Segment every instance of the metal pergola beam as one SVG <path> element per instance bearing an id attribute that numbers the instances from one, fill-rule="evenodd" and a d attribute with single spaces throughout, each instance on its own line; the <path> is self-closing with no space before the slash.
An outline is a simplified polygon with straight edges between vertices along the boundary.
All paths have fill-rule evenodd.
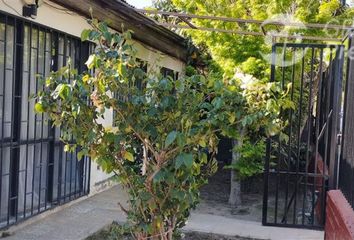
<path id="1" fill-rule="evenodd" d="M 203 19 L 220 21 L 227 22 L 245 23 L 252 24 L 256 24 L 263 25 L 265 21 L 261 20 L 249 19 L 245 19 L 226 17 L 215 16 L 201 15 L 181 13 L 174 12 L 170 12 L 154 10 L 136 9 L 137 12 L 149 14 L 156 14 L 168 16 L 179 17 L 191 18 L 198 19 Z M 310 23 L 302 23 L 292 22 L 286 23 L 278 21 L 270 21 L 272 22 L 267 22 L 267 25 L 289 26 L 294 27 L 305 28 L 303 27 L 310 28 L 314 28 L 321 29 L 328 28 L 326 29 L 344 30 L 348 30 L 353 29 L 353 26 L 343 25 L 330 24 Z"/>
<path id="2" fill-rule="evenodd" d="M 329 41 L 342 42 L 345 38 L 345 34 L 343 38 L 324 37 L 316 36 L 292 35 L 277 33 L 272 33 L 266 32 L 264 27 L 268 25 L 279 26 L 285 26 L 298 28 L 303 29 L 309 28 L 320 29 L 329 29 L 343 31 L 346 33 L 354 29 L 353 26 L 343 25 L 328 24 L 310 23 L 306 23 L 288 22 L 286 23 L 278 21 L 265 22 L 261 20 L 249 19 L 232 18 L 228 17 L 212 16 L 191 14 L 182 13 L 151 10 L 138 9 L 135 11 L 146 14 L 151 14 L 169 16 L 178 18 L 187 23 L 188 26 L 184 25 L 166 23 L 162 23 L 156 22 L 161 26 L 174 28 L 185 29 L 192 29 L 204 31 L 217 32 L 236 34 L 242 35 L 263 36 L 267 36 L 283 38 L 292 39 L 299 39 L 319 41 Z M 231 30 L 216 28 L 201 27 L 197 26 L 190 21 L 184 21 L 187 19 L 204 19 L 213 21 L 230 22 L 248 24 L 254 24 L 259 25 L 261 32 L 252 31 Z"/>
<path id="3" fill-rule="evenodd" d="M 221 29 L 217 28 L 197 27 L 193 28 L 189 26 L 183 25 L 164 23 L 157 23 L 160 25 L 166 27 L 176 28 L 183 29 L 192 29 L 205 31 L 216 32 L 228 33 L 235 34 L 243 35 L 260 36 L 267 36 L 267 33 L 250 31 L 233 30 Z M 322 37 L 312 36 L 294 35 L 280 34 L 274 33 L 272 34 L 268 34 L 268 36 L 275 37 L 293 39 L 315 40 L 322 41 L 327 41 L 342 42 L 342 38 L 336 38 Z"/>

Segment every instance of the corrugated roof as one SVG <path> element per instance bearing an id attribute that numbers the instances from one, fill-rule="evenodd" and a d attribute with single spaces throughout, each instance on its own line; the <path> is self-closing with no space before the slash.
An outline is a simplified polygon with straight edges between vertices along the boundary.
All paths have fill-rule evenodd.
<path id="1" fill-rule="evenodd" d="M 141 13 L 137 12 L 135 8 L 129 4 L 124 0 L 50 0 L 69 9 L 87 17 L 90 17 L 90 7 L 92 8 L 95 17 L 102 21 L 107 21 L 112 28 L 122 32 L 122 23 L 125 29 L 129 29 L 133 31 L 133 38 L 153 48 L 176 58 L 186 61 L 187 55 L 186 39 L 166 28 L 158 24 L 153 20 Z"/>

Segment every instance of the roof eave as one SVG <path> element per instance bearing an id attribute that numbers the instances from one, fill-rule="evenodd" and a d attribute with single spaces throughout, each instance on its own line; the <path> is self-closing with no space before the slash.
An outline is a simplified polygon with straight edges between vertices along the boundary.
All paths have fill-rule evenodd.
<path id="1" fill-rule="evenodd" d="M 127 4 L 118 0 L 74 0 L 76 1 L 68 0 L 50 0 L 79 14 L 89 18 L 91 16 L 90 11 L 91 7 L 93 10 L 94 17 L 102 21 L 107 21 L 110 27 L 118 31 L 122 31 L 122 25 L 125 29 L 129 29 L 133 31 L 133 38 L 147 45 L 168 55 L 181 60 L 185 62 L 187 58 L 187 51 L 186 42 L 184 38 L 164 27 L 157 24 L 151 19 L 138 12 Z"/>

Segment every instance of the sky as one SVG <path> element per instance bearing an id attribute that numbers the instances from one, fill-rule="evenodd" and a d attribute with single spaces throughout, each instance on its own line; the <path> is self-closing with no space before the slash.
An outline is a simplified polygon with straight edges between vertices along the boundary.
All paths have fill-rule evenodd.
<path id="1" fill-rule="evenodd" d="M 136 7 L 137 8 L 142 8 L 146 7 L 151 6 L 152 2 L 152 0 L 126 0 L 128 3 Z"/>

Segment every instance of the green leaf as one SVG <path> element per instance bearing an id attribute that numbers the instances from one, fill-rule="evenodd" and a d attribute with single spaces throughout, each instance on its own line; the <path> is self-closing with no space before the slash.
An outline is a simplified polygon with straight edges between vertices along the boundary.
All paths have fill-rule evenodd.
<path id="1" fill-rule="evenodd" d="M 206 153 L 202 152 L 199 158 L 199 159 L 201 163 L 202 164 L 206 164 L 208 160 L 208 157 Z"/>
<path id="2" fill-rule="evenodd" d="M 88 151 L 86 150 L 82 150 L 78 152 L 77 155 L 77 159 L 80 160 L 86 155 L 88 154 Z"/>
<path id="3" fill-rule="evenodd" d="M 193 163 L 193 155 L 191 154 L 185 154 L 184 162 L 185 166 L 189 169 L 192 167 Z"/>
<path id="4" fill-rule="evenodd" d="M 124 157 L 123 155 L 124 159 L 125 159 L 131 162 L 134 162 L 134 158 L 133 154 L 127 151 L 124 153 Z"/>
<path id="5" fill-rule="evenodd" d="M 177 156 L 176 161 L 176 168 L 178 169 L 183 165 L 187 167 L 189 170 L 192 167 L 193 163 L 193 155 L 190 153 L 181 153 L 181 154 Z"/>
<path id="6" fill-rule="evenodd" d="M 177 136 L 177 132 L 175 131 L 173 131 L 169 133 L 166 138 L 165 143 L 165 148 L 166 148 L 172 144 L 175 140 Z"/>
<path id="7" fill-rule="evenodd" d="M 155 182 L 153 183 L 157 183 L 163 180 L 165 176 L 165 173 L 163 171 L 159 171 L 154 177 L 153 181 Z"/>
<path id="8" fill-rule="evenodd" d="M 127 71 L 126 66 L 121 63 L 118 64 L 118 69 L 117 69 L 120 76 L 125 76 Z"/>
<path id="9" fill-rule="evenodd" d="M 178 169 L 184 164 L 184 161 L 183 154 L 179 155 L 178 155 L 176 159 L 175 167 Z"/>
<path id="10" fill-rule="evenodd" d="M 200 139 L 198 143 L 199 145 L 200 146 L 204 148 L 206 147 L 206 143 L 205 139 Z"/>
<path id="11" fill-rule="evenodd" d="M 185 90 L 185 88 L 184 84 L 182 80 L 177 80 L 175 84 L 177 91 L 181 93 Z"/>
<path id="12" fill-rule="evenodd" d="M 186 143 L 186 138 L 184 134 L 182 133 L 178 133 L 177 136 L 177 143 L 180 148 L 184 147 Z"/>
<path id="13" fill-rule="evenodd" d="M 182 191 L 177 189 L 173 189 L 171 193 L 171 195 L 172 197 L 177 199 L 181 201 L 183 201 L 185 197 L 185 193 Z"/>
<path id="14" fill-rule="evenodd" d="M 70 91 L 70 87 L 66 84 L 63 84 L 60 89 L 59 91 L 59 95 L 62 99 L 66 99 L 69 95 Z"/>
<path id="15" fill-rule="evenodd" d="M 45 111 L 42 103 L 40 102 L 39 102 L 35 104 L 35 109 L 36 113 L 43 113 Z"/>
<path id="16" fill-rule="evenodd" d="M 88 40 L 90 32 L 92 31 L 88 29 L 86 29 L 82 31 L 81 36 L 81 40 L 84 41 Z"/>
<path id="17" fill-rule="evenodd" d="M 212 102 L 212 103 L 214 106 L 214 107 L 218 109 L 221 108 L 222 104 L 223 106 L 223 99 L 219 97 L 215 98 Z"/>

